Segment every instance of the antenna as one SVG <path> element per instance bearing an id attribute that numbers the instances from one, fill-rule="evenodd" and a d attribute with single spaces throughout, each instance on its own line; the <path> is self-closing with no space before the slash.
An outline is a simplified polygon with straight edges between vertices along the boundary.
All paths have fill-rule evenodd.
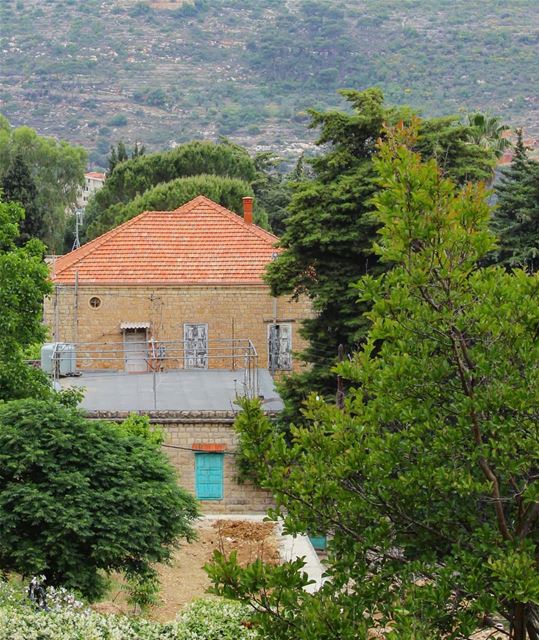
<path id="1" fill-rule="evenodd" d="M 82 226 L 83 223 L 84 209 L 78 208 L 75 211 L 75 236 L 74 241 L 72 247 L 72 251 L 76 249 L 80 248 L 81 244 L 80 243 L 79 230 Z"/>

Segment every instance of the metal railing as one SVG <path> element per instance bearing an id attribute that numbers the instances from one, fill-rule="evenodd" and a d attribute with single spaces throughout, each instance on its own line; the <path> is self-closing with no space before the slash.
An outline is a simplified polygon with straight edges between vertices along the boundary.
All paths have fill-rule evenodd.
<path id="1" fill-rule="evenodd" d="M 74 347 L 74 354 L 55 349 L 52 354 L 53 364 L 53 377 L 56 383 L 66 367 L 62 365 L 62 358 L 71 357 L 75 364 L 75 369 L 67 375 L 78 375 L 88 372 L 103 372 L 154 373 L 154 390 L 156 385 L 156 374 L 185 370 L 227 369 L 242 372 L 244 396 L 257 397 L 259 392 L 258 377 L 258 355 L 255 347 L 250 339 L 223 339 L 200 341 L 164 341 L 151 338 L 145 341 L 130 341 L 71 343 Z"/>

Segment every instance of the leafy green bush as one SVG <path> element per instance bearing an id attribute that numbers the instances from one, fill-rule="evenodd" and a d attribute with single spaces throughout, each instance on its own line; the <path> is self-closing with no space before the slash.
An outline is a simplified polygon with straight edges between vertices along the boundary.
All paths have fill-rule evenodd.
<path id="1" fill-rule="evenodd" d="M 117 127 L 122 126 L 126 126 L 128 122 L 128 120 L 126 116 L 122 114 L 116 114 L 109 120 L 107 124 L 110 126 L 115 126 Z"/>
<path id="2" fill-rule="evenodd" d="M 83 607 L 65 591 L 47 589 L 47 600 L 50 611 L 37 611 L 25 595 L 21 587 L 0 581 L 0 640 L 188 640 L 253 640 L 259 636 L 249 626 L 249 611 L 243 606 L 223 600 L 201 600 L 194 603 L 173 622 L 163 624 L 138 618 L 99 614 Z"/>

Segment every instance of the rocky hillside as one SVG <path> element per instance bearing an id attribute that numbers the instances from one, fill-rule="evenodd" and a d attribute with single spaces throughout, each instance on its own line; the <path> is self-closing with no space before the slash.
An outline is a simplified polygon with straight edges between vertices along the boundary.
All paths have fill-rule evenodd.
<path id="1" fill-rule="evenodd" d="M 92 165 L 101 166 L 112 141 L 144 142 L 150 149 L 163 148 L 194 138 L 215 138 L 221 134 L 253 149 L 273 149 L 284 155 L 296 155 L 311 142 L 314 134 L 307 129 L 309 107 L 343 106 L 336 92 L 341 87 L 381 86 L 390 101 L 420 106 L 427 115 L 480 109 L 501 116 L 510 124 L 526 126 L 528 134 L 539 137 L 539 8 L 537 0 L 485 0 L 477 4 L 464 0 L 181 0 L 173 1 L 85 0 L 0 0 L 0 109 L 15 125 L 28 124 L 42 133 L 60 136 L 90 148 Z"/>

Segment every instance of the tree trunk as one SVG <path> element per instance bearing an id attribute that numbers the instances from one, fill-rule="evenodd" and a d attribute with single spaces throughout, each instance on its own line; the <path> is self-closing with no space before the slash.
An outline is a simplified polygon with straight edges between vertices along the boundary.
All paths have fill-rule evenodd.
<path id="1" fill-rule="evenodd" d="M 519 603 L 515 603 L 513 610 L 513 622 L 512 627 L 511 640 L 527 640 L 526 619 L 526 605 Z"/>

